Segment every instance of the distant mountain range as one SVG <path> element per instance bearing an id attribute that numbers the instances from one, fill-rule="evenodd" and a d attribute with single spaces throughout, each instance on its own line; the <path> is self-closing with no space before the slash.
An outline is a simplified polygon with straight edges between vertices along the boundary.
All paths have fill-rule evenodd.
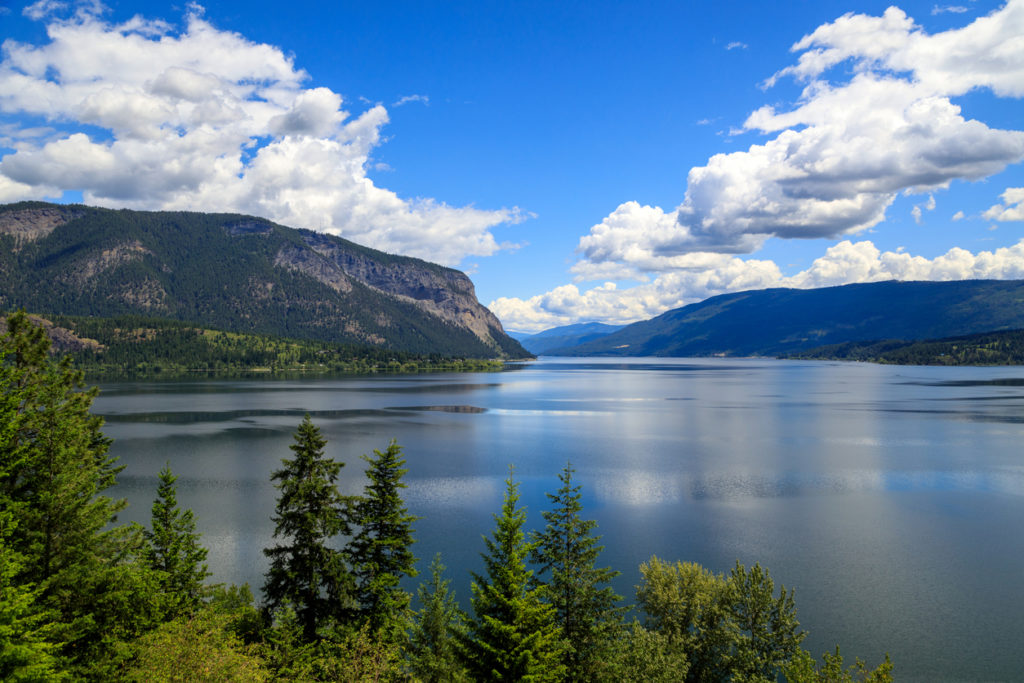
<path id="1" fill-rule="evenodd" d="M 649 320 L 635 323 L 596 339 L 542 351 L 548 355 L 679 356 L 778 356 L 827 345 L 876 340 L 929 340 L 996 331 L 1024 328 L 1024 281 L 975 280 L 948 282 L 880 282 L 815 289 L 768 289 L 723 295 L 667 312 Z"/>
<path id="2" fill-rule="evenodd" d="M 477 301 L 472 281 L 461 272 L 417 259 L 387 254 L 330 235 L 285 227 L 253 216 L 183 212 L 146 212 L 29 202 L 0 206 L 0 310 L 23 308 L 36 314 L 110 316 L 131 314 L 172 319 L 223 330 L 381 347 L 416 353 L 435 353 L 449 356 L 522 358 L 531 355 L 504 332 L 498 319 Z"/>
<path id="3" fill-rule="evenodd" d="M 538 355 L 547 353 L 552 350 L 571 346 L 598 339 L 621 329 L 622 325 L 611 325 L 595 322 L 588 322 L 552 328 L 536 334 L 528 335 L 521 335 L 517 337 L 521 344 L 530 352 Z"/>

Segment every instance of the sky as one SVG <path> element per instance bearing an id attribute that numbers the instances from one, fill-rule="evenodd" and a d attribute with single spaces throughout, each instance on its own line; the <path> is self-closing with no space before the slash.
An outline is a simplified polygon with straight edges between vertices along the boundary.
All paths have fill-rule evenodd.
<path id="1" fill-rule="evenodd" d="M 1024 0 L 935 2 L 583 2 L 517 1 L 236 2 L 194 3 L 0 0 L 0 203 L 38 199 L 120 208 L 242 212 L 459 268 L 472 276 L 479 297 L 512 332 L 532 332 L 577 322 L 629 323 L 722 293 L 769 287 L 817 287 L 869 281 L 1024 277 Z"/>

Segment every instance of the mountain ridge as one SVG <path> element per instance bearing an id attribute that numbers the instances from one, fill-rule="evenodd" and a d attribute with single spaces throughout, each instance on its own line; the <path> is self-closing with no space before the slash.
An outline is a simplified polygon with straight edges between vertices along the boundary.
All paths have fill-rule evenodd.
<path id="1" fill-rule="evenodd" d="M 462 272 L 419 259 L 380 252 L 335 236 L 282 226 L 265 219 L 240 214 L 167 211 L 148 212 L 34 202 L 0 205 L 0 309 L 22 308 L 48 314 L 112 316 L 130 314 L 158 316 L 230 330 L 345 343 L 368 344 L 404 351 L 478 357 L 525 357 L 531 355 L 505 333 L 497 317 L 477 301 L 472 281 Z"/>
<path id="2" fill-rule="evenodd" d="M 775 356 L 831 344 L 882 339 L 935 339 L 1024 327 L 1024 280 L 969 280 L 944 282 L 896 281 L 854 284 L 815 289 L 766 289 L 719 295 L 628 326 L 601 339 L 547 351 L 548 355 L 679 356 Z"/>

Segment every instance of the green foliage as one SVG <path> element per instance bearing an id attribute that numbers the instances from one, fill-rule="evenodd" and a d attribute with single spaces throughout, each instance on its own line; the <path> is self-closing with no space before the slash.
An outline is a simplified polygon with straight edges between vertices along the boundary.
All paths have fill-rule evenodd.
<path id="1" fill-rule="evenodd" d="M 481 555 L 485 563 L 486 575 L 474 574 L 471 586 L 474 615 L 469 619 L 467 635 L 460 639 L 467 666 L 474 680 L 504 680 L 556 681 L 564 679 L 565 667 L 562 661 L 565 646 L 555 619 L 554 607 L 541 601 L 540 590 L 531 586 L 532 570 L 527 569 L 526 562 L 532 549 L 523 530 L 526 517 L 525 509 L 518 506 L 519 493 L 510 468 L 501 514 L 494 516 L 496 525 L 492 538 L 484 538 L 487 552 Z"/>
<path id="2" fill-rule="evenodd" d="M 323 451 L 326 441 L 307 415 L 295 433 L 295 443 L 290 446 L 295 457 L 283 460 L 283 468 L 274 472 L 272 478 L 279 493 L 273 518 L 275 525 L 274 537 L 284 542 L 263 551 L 271 562 L 263 589 L 269 608 L 275 609 L 289 605 L 294 606 L 306 643 L 316 640 L 322 627 L 346 621 L 352 610 L 353 581 L 342 552 L 328 545 L 336 536 L 349 534 L 350 501 L 338 493 L 335 483 L 343 464 L 326 457 Z"/>
<path id="3" fill-rule="evenodd" d="M 450 581 L 442 577 L 445 569 L 439 552 L 430 563 L 430 581 L 420 584 L 417 594 L 421 607 L 411 624 L 406 649 L 408 666 L 415 678 L 426 683 L 458 683 L 469 680 L 458 655 L 458 637 L 464 636 L 466 616 L 459 607 L 453 592 L 449 589 Z"/>
<path id="4" fill-rule="evenodd" d="M 679 641 L 657 630 L 649 630 L 634 621 L 629 628 L 623 629 L 619 638 L 612 641 L 612 647 L 604 666 L 598 669 L 595 680 L 614 682 L 661 683 L 677 683 L 682 680 L 686 680 L 689 664 L 683 646 Z"/>
<path id="5" fill-rule="evenodd" d="M 285 608 L 279 611 L 278 621 L 268 634 L 262 650 L 273 680 L 286 681 L 336 681 L 355 682 L 400 681 L 407 680 L 401 669 L 399 645 L 376 637 L 366 624 L 360 630 L 328 629 L 316 642 L 307 642 L 302 637 L 300 627 L 291 608 Z"/>
<path id="6" fill-rule="evenodd" d="M 75 364 L 89 375 L 142 376 L 202 372 L 224 374 L 279 372 L 402 373 L 436 371 L 493 371 L 503 369 L 500 361 L 461 358 L 437 353 L 414 353 L 373 346 L 281 337 L 249 333 L 226 332 L 197 326 L 189 323 L 159 318 L 125 315 L 112 318 L 77 316 L 52 316 L 53 324 L 73 332 L 79 339 L 93 342 L 80 344 L 81 348 L 65 351 Z"/>
<path id="7" fill-rule="evenodd" d="M 58 669 L 59 663 L 55 655 L 56 645 L 50 641 L 52 629 L 46 623 L 52 619 L 52 614 L 41 610 L 36 603 L 38 591 L 33 584 L 17 584 L 16 577 L 23 571 L 23 558 L 8 546 L 7 539 L 16 524 L 8 510 L 0 510 L 0 680 L 16 683 L 29 683 L 65 680 L 67 676 Z"/>
<path id="8" fill-rule="evenodd" d="M 127 673 L 127 680 L 142 683 L 177 683 L 181 682 L 212 683 L 256 683 L 268 680 L 266 668 L 254 649 L 245 645 L 231 630 L 229 616 L 211 607 L 206 607 L 193 614 L 177 618 L 160 626 L 140 639 L 136 659 Z"/>
<path id="9" fill-rule="evenodd" d="M 175 611 L 190 612 L 198 606 L 202 597 L 204 581 L 210 574 L 205 563 L 207 551 L 200 543 L 200 536 L 195 530 L 195 523 L 191 509 L 180 511 L 177 505 L 175 478 L 168 464 L 160 471 L 159 478 L 158 495 L 152 506 L 151 530 L 144 532 L 148 543 L 144 554 L 151 567 L 159 572 L 164 589 L 175 605 Z"/>
<path id="10" fill-rule="evenodd" d="M 564 659 L 569 679 L 575 681 L 594 680 L 601 669 L 611 643 L 618 635 L 624 609 L 615 605 L 623 598 L 613 591 L 609 583 L 620 573 L 609 568 L 596 568 L 595 564 L 603 546 L 597 545 L 600 537 L 594 535 L 595 521 L 581 519 L 581 487 L 572 483 L 573 468 L 568 463 L 559 477 L 562 486 L 555 495 L 547 494 L 555 509 L 541 513 L 547 525 L 542 532 L 533 534 L 532 560 L 538 566 L 537 577 L 551 576 L 541 583 L 544 598 L 555 608 L 555 619 L 567 644 Z"/>
<path id="11" fill-rule="evenodd" d="M 824 653 L 822 666 L 818 667 L 811 654 L 801 649 L 787 666 L 783 670 L 787 683 L 893 683 L 893 665 L 888 653 L 880 665 L 873 670 L 869 670 L 866 664 L 858 658 L 848 669 L 844 669 L 843 659 L 837 646 L 834 654 Z"/>
<path id="12" fill-rule="evenodd" d="M 408 624 L 410 595 L 398 585 L 403 576 L 413 577 L 417 575 L 415 567 L 416 559 L 410 548 L 414 542 L 412 524 L 418 517 L 409 515 L 401 496 L 401 490 L 407 486 L 401 479 L 407 470 L 400 446 L 393 440 L 384 452 L 375 449 L 372 457 L 362 456 L 369 466 L 366 472 L 369 482 L 354 506 L 354 522 L 360 529 L 348 545 L 347 550 L 356 581 L 356 594 L 362 614 L 372 631 L 397 642 Z"/>
<path id="13" fill-rule="evenodd" d="M 738 563 L 728 577 L 714 574 L 695 563 L 678 563 L 672 565 L 654 557 L 640 567 L 644 582 L 637 590 L 637 599 L 651 626 L 682 645 L 690 664 L 687 681 L 709 681 L 714 680 L 775 681 L 779 671 L 799 652 L 799 645 L 805 634 L 798 630 L 792 594 L 782 588 L 778 597 L 774 595 L 774 584 L 767 572 L 757 565 L 748 570 Z"/>
<path id="14" fill-rule="evenodd" d="M 67 658 L 76 677 L 106 679 L 128 653 L 127 642 L 160 620 L 163 609 L 152 571 L 138 562 L 142 542 L 140 528 L 113 525 L 124 504 L 101 494 L 112 485 L 119 468 L 107 454 L 109 442 L 100 431 L 102 420 L 88 412 L 97 389 L 83 390 L 82 374 L 72 368 L 67 360 L 56 363 L 48 359 L 48 338 L 21 312 L 7 318 L 7 333 L 0 337 L 0 388 L 3 394 L 0 439 L 0 503 L 20 521 L 6 539 L 9 547 L 23 559 L 16 583 L 36 585 L 39 608 L 53 614 L 53 637 L 62 643 L 61 654 Z"/>

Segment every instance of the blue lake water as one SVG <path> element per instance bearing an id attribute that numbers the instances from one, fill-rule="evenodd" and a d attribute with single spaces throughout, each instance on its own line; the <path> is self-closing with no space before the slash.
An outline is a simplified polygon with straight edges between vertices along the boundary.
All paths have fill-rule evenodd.
<path id="1" fill-rule="evenodd" d="M 268 478 L 286 456 L 295 428 L 308 411 L 328 440 L 327 453 L 343 463 L 341 489 L 358 494 L 364 484 L 362 455 L 397 438 L 408 460 L 406 502 L 418 521 L 416 551 L 423 567 L 440 550 L 460 599 L 468 606 L 469 570 L 480 570 L 481 535 L 491 532 L 511 463 L 535 528 L 567 460 L 576 468 L 587 516 L 597 520 L 606 547 L 602 562 L 623 572 L 616 587 L 632 603 L 640 563 L 652 557 L 696 562 L 726 572 L 736 561 L 768 567 L 775 581 L 795 590 L 798 616 L 809 635 L 803 644 L 817 656 L 839 643 L 850 660 L 856 655 L 874 664 L 890 651 L 900 681 L 1019 680 L 1024 676 L 1024 368 L 933 368 L 732 359 L 544 359 L 505 373 L 281 379 L 105 383 L 95 406 L 125 468 L 116 492 L 131 502 L 125 518 L 147 523 L 158 472 L 167 461 L 179 478 L 179 501 L 196 512 L 216 581 L 261 585 L 276 493 Z"/>

